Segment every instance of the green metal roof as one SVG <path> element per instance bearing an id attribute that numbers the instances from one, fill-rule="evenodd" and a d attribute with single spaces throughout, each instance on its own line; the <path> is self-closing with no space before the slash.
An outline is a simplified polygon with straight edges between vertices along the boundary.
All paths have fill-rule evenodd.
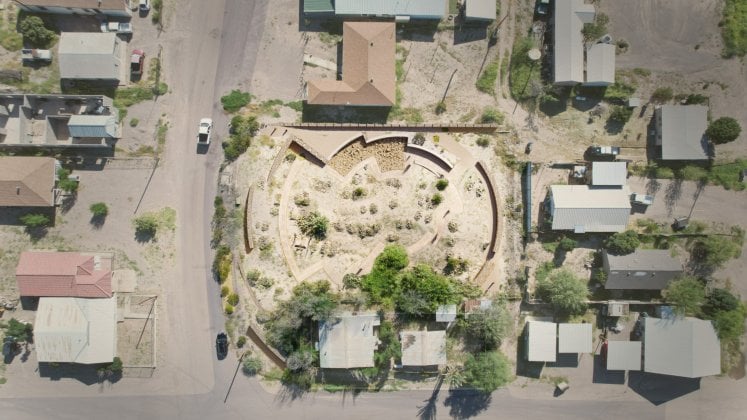
<path id="1" fill-rule="evenodd" d="M 303 9 L 304 13 L 333 13 L 335 9 L 334 10 L 333 0 L 303 0 Z"/>

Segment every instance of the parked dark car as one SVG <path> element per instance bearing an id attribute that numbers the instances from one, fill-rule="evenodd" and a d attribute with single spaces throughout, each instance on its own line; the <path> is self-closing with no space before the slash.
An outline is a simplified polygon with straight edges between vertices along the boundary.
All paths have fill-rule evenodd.
<path id="1" fill-rule="evenodd" d="M 217 335 L 216 340 L 216 349 L 218 358 L 221 359 L 225 358 L 228 352 L 228 340 L 227 336 L 223 331 Z"/>

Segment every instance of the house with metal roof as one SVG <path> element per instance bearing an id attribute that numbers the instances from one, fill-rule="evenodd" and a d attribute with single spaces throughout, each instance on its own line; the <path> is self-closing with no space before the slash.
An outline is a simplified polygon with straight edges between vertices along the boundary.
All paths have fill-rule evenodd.
<path id="1" fill-rule="evenodd" d="M 63 32 L 60 37 L 58 54 L 61 80 L 94 80 L 114 82 L 119 82 L 123 76 L 127 67 L 123 67 L 124 59 L 124 47 L 116 33 L 111 32 L 103 33 Z"/>
<path id="2" fill-rule="evenodd" d="M 363 0 L 334 0 L 335 14 L 340 17 L 351 16 L 402 17 L 413 19 L 431 19 L 440 20 L 447 14 L 447 0 L 379 0 L 375 1 Z"/>
<path id="3" fill-rule="evenodd" d="M 495 0 L 465 0 L 465 18 L 468 20 L 479 20 L 488 21 L 495 20 L 497 9 Z"/>
<path id="4" fill-rule="evenodd" d="M 643 349 L 644 355 L 644 371 L 653 373 L 692 378 L 721 374 L 721 364 L 720 360 L 721 352 L 720 342 L 713 325 L 710 321 L 687 317 L 679 317 L 661 318 L 646 317 L 644 323 Z"/>
<path id="5" fill-rule="evenodd" d="M 584 0 L 556 0 L 554 5 L 553 26 L 554 34 L 553 39 L 554 45 L 553 64 L 554 84 L 572 86 L 578 84 L 584 84 L 592 86 L 607 86 L 614 83 L 615 54 L 615 46 L 606 40 L 592 44 L 587 50 L 585 46 L 582 31 L 584 24 L 593 23 L 596 15 L 594 5 L 585 3 Z"/>
<path id="6" fill-rule="evenodd" d="M 39 300 L 34 327 L 34 346 L 38 362 L 91 364 L 104 363 L 111 363 L 116 355 L 117 331 L 117 306 L 116 297 L 101 299 L 93 299 L 62 297 L 44 297 Z"/>
<path id="7" fill-rule="evenodd" d="M 641 358 L 642 354 L 642 343 L 639 341 L 607 341 L 607 364 L 606 366 L 608 370 L 617 370 L 640 371 L 642 362 Z"/>
<path id="8" fill-rule="evenodd" d="M 380 317 L 375 313 L 369 313 L 353 314 L 348 311 L 337 315 L 328 320 L 320 322 L 318 347 L 319 351 L 321 368 L 361 368 L 374 366 L 374 351 L 377 347 L 379 342 L 377 337 L 374 333 L 374 327 L 380 326 Z"/>
<path id="9" fill-rule="evenodd" d="M 552 185 L 546 206 L 547 211 L 552 220 L 552 230 L 569 230 L 575 233 L 598 232 L 623 232 L 627 226 L 631 208 L 629 191 L 627 187 L 617 188 L 597 188 L 586 185 Z"/>
<path id="10" fill-rule="evenodd" d="M 395 87 L 395 22 L 344 22 L 343 29 L 342 80 L 328 79 L 318 79 L 307 82 L 306 91 L 307 104 L 318 105 L 377 106 L 391 107 L 396 102 Z"/>
<path id="11" fill-rule="evenodd" d="M 556 362 L 557 353 L 557 324 L 553 322 L 537 321 L 532 320 L 526 322 L 526 328 L 525 335 L 527 354 L 526 352 L 527 361 L 532 362 Z"/>
<path id="12" fill-rule="evenodd" d="M 333 15 L 335 11 L 334 0 L 303 0 L 303 13 L 306 15 Z"/>
<path id="13" fill-rule="evenodd" d="M 707 118 L 708 108 L 701 105 L 664 105 L 655 110 L 656 146 L 661 148 L 661 160 L 708 160 L 710 156 L 710 148 L 708 140 L 705 134 L 707 127 Z"/>
<path id="14" fill-rule="evenodd" d="M 33 147 L 46 148 L 86 148 L 111 147 L 121 135 L 120 124 L 117 120 L 118 111 L 113 105 L 112 99 L 102 95 L 53 95 L 1 94 L 0 99 L 0 149 L 25 148 Z"/>
<path id="15" fill-rule="evenodd" d="M 1 156 L 0 161 L 0 207 L 54 207 L 56 195 L 55 186 L 57 177 L 56 173 L 59 164 L 54 158 L 42 157 L 8 156 Z"/>
<path id="16" fill-rule="evenodd" d="M 626 185 L 627 181 L 627 166 L 626 162 L 592 162 L 591 175 L 591 185 L 599 187 L 620 187 Z"/>
<path id="17" fill-rule="evenodd" d="M 592 353 L 593 338 L 592 335 L 592 325 L 589 323 L 558 323 L 558 353 Z"/>
<path id="18" fill-rule="evenodd" d="M 19 292 L 22 297 L 73 297 L 96 298 L 108 298 L 112 296 L 112 273 L 111 254 L 39 251 L 28 251 L 21 253 L 16 270 L 16 279 Z"/>
<path id="19" fill-rule="evenodd" d="M 607 278 L 605 285 L 605 289 L 642 290 L 662 290 L 674 279 L 683 274 L 683 266 L 681 262 L 672 256 L 670 250 L 640 249 L 628 255 L 611 255 L 605 249 L 602 254 L 603 268 Z"/>
<path id="20" fill-rule="evenodd" d="M 445 365 L 447 361 L 446 354 L 446 332 L 442 330 L 440 331 L 430 331 L 423 330 L 419 331 L 402 331 L 399 333 L 402 353 L 401 360 L 403 366 L 436 366 Z"/>
<path id="21" fill-rule="evenodd" d="M 45 13 L 75 15 L 86 15 L 93 16 L 104 15 L 112 17 L 118 17 L 127 18 L 131 17 L 131 13 L 128 0 L 13 0 L 18 4 L 19 8 L 31 13 Z"/>

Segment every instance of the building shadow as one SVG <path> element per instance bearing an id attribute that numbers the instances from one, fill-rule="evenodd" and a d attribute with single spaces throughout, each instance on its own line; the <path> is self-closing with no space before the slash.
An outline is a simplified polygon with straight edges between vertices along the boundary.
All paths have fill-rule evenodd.
<path id="1" fill-rule="evenodd" d="M 643 397 L 654 405 L 660 405 L 698 390 L 700 389 L 700 378 L 687 378 L 665 375 L 643 372 L 629 372 L 628 387 Z"/>
<path id="2" fill-rule="evenodd" d="M 594 355 L 593 376 L 593 383 L 610 384 L 623 385 L 625 382 L 625 371 L 613 371 L 607 370 L 602 355 Z"/>
<path id="3" fill-rule="evenodd" d="M 555 362 L 547 362 L 547 367 L 556 368 L 577 368 L 579 365 L 579 358 L 578 354 L 574 353 L 558 353 Z"/>
<path id="4" fill-rule="evenodd" d="M 454 30 L 454 45 L 477 41 L 485 40 L 488 36 L 488 26 L 493 21 L 463 22 L 458 22 L 457 20 Z"/>
<path id="5" fill-rule="evenodd" d="M 357 107 L 352 107 L 329 105 L 310 105 L 304 101 L 302 109 L 302 122 L 329 123 L 375 123 L 384 124 L 386 122 L 392 107 L 367 107 L 363 106 Z"/>
<path id="6" fill-rule="evenodd" d="M 86 385 L 91 385 L 104 382 L 106 380 L 113 383 L 119 381 L 123 375 L 119 374 L 104 374 L 103 369 L 108 365 L 104 364 L 87 365 L 71 363 L 53 363 L 39 362 L 39 375 L 43 378 L 47 378 L 52 381 L 58 381 L 62 379 L 74 379 Z"/>
<path id="7" fill-rule="evenodd" d="M 407 40 L 414 42 L 433 42 L 436 32 L 437 34 L 439 21 L 433 20 L 423 20 L 421 21 L 411 21 L 407 23 L 398 24 L 397 29 L 397 41 Z"/>
<path id="8" fill-rule="evenodd" d="M 491 402 L 492 398 L 491 394 L 484 393 L 476 390 L 464 389 L 457 389 L 455 390 L 450 390 L 448 395 L 444 402 L 445 406 L 449 407 L 449 415 L 454 419 L 466 419 L 477 416 L 488 408 Z"/>

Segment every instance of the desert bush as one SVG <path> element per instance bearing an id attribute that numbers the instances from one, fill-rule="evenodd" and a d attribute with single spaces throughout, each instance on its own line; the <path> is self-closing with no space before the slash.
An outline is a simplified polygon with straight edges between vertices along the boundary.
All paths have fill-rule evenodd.
<path id="1" fill-rule="evenodd" d="M 236 293 L 232 293 L 228 295 L 227 300 L 228 304 L 232 306 L 234 306 L 238 305 L 239 301 L 239 297 Z"/>
<path id="2" fill-rule="evenodd" d="M 242 365 L 242 370 L 246 375 L 251 376 L 255 375 L 261 372 L 262 366 L 262 361 L 256 356 L 249 356 L 243 358 Z"/>
<path id="3" fill-rule="evenodd" d="M 722 117 L 710 123 L 707 129 L 706 134 L 710 140 L 717 144 L 724 144 L 733 141 L 738 138 L 741 132 L 741 128 L 738 122 L 734 118 L 728 117 Z"/>
<path id="4" fill-rule="evenodd" d="M 239 348 L 243 348 L 243 347 L 246 343 L 247 339 L 246 337 L 242 335 L 237 339 L 236 346 Z"/>
<path id="5" fill-rule="evenodd" d="M 449 182 L 448 180 L 444 178 L 439 178 L 441 179 L 438 179 L 435 185 L 437 190 L 442 191 L 446 189 L 449 184 Z"/>
<path id="6" fill-rule="evenodd" d="M 106 204 L 102 202 L 97 202 L 99 203 L 93 203 L 89 208 L 89 209 L 94 217 L 104 217 L 108 215 L 108 208 Z"/>
<path id="7" fill-rule="evenodd" d="M 232 315 L 234 312 L 235 308 L 231 305 L 230 304 L 226 304 L 224 308 L 225 313 L 228 315 Z"/>
<path id="8" fill-rule="evenodd" d="M 321 240 L 325 238 L 327 233 L 329 222 L 327 218 L 319 213 L 315 211 L 301 216 L 297 221 L 299 228 L 304 235 Z"/>
<path id="9" fill-rule="evenodd" d="M 27 214 L 20 217 L 19 220 L 25 227 L 30 228 L 36 228 L 50 225 L 50 220 L 47 216 L 43 214 L 39 214 L 31 213 L 32 214 Z"/>
<path id="10" fill-rule="evenodd" d="M 145 214 L 139 217 L 138 217 L 133 220 L 133 225 L 134 225 L 136 234 L 141 235 L 154 236 L 157 232 L 159 223 L 157 217 L 152 214 Z"/>
<path id="11" fill-rule="evenodd" d="M 439 193 L 435 193 L 431 198 L 431 200 L 430 201 L 433 206 L 438 206 L 443 200 L 443 196 Z"/>
<path id="12" fill-rule="evenodd" d="M 235 112 L 239 110 L 250 103 L 251 97 L 250 93 L 241 91 L 236 89 L 227 94 L 221 97 L 221 103 L 224 110 L 231 113 Z"/>
<path id="13" fill-rule="evenodd" d="M 230 290 L 229 289 L 227 286 L 223 286 L 221 287 L 220 296 L 222 297 L 226 297 L 229 293 Z"/>
<path id="14" fill-rule="evenodd" d="M 488 107 L 484 109 L 480 119 L 480 122 L 484 124 L 502 124 L 504 120 L 504 115 L 497 109 L 492 107 Z"/>
<path id="15" fill-rule="evenodd" d="M 673 91 L 671 87 L 661 87 L 656 89 L 653 93 L 651 97 L 651 102 L 658 103 L 662 104 L 671 101 L 673 97 Z"/>

